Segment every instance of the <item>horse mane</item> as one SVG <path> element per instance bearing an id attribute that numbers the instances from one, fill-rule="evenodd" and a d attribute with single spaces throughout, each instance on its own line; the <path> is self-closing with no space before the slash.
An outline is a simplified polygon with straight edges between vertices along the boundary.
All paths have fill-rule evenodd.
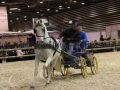
<path id="1" fill-rule="evenodd" d="M 57 49 L 59 48 L 59 45 L 57 41 L 56 42 L 56 38 L 51 35 L 49 35 L 50 39 L 51 37 L 52 39 L 55 43 L 55 45 L 53 45 L 53 49 L 56 51 L 53 53 L 53 57 L 54 55 L 55 54 Z"/>

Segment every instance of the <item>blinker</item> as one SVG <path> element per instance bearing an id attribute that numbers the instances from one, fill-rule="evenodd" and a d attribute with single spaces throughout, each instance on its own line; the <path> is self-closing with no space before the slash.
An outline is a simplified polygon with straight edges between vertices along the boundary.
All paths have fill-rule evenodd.
<path id="1" fill-rule="evenodd" d="M 36 33 L 36 30 L 34 28 L 34 33 Z"/>

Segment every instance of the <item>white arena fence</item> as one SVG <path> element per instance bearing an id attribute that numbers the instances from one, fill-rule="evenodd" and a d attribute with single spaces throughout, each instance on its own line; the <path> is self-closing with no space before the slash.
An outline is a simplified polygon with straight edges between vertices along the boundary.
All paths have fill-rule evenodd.
<path id="1" fill-rule="evenodd" d="M 87 51 L 92 51 L 95 52 L 93 51 L 106 50 L 110 50 L 111 49 L 113 51 L 118 51 L 120 48 L 120 40 L 108 40 L 110 41 L 106 41 L 94 42 L 87 42 L 89 43 L 89 47 L 88 47 Z M 6 56 L 6 52 L 8 51 L 21 50 L 33 50 L 36 48 L 34 47 L 24 47 L 26 48 L 21 48 L 7 49 L 2 48 L 4 49 L 0 49 L 0 51 L 2 54 L 0 58 L 1 60 L 2 58 L 2 62 L 6 62 L 6 59 L 12 58 L 16 58 L 23 57 L 35 56 L 35 54 L 30 54 L 19 56 Z"/>

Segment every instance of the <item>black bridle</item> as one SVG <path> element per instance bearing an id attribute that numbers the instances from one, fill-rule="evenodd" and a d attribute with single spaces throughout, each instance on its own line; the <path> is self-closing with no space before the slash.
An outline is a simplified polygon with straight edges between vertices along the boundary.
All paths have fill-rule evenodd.
<path id="1" fill-rule="evenodd" d="M 56 52 L 59 47 L 58 43 L 57 42 L 53 36 L 50 36 L 45 38 L 45 34 L 44 36 L 40 36 L 37 34 L 37 30 L 35 28 L 39 26 L 42 26 L 40 25 L 36 25 L 34 29 L 34 33 L 36 33 L 36 36 L 39 37 L 43 37 L 43 39 L 45 39 L 49 38 L 53 40 L 55 44 L 56 45 L 52 48 L 56 51 L 53 53 L 53 57 L 54 56 Z M 45 32 L 45 27 L 43 28 L 44 30 L 44 34 Z"/>
<path id="2" fill-rule="evenodd" d="M 39 26 L 43 26 L 41 25 L 36 25 L 34 29 L 34 33 L 36 33 L 36 36 L 39 37 L 43 37 L 43 39 L 51 38 L 49 37 L 47 37 L 45 38 L 45 35 L 44 36 L 40 36 L 37 34 L 37 30 L 35 28 Z M 41 30 L 44 30 L 44 34 L 45 33 L 45 27 Z"/>

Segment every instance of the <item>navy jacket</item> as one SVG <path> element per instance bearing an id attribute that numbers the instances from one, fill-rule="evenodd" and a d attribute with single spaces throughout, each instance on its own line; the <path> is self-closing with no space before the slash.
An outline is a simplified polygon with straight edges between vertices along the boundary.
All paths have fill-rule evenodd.
<path id="1" fill-rule="evenodd" d="M 79 41 L 79 31 L 77 30 L 72 29 L 74 28 L 69 28 L 65 30 L 59 35 L 61 37 L 59 38 L 64 37 L 63 40 L 63 42 L 68 38 L 74 39 L 75 41 Z"/>

